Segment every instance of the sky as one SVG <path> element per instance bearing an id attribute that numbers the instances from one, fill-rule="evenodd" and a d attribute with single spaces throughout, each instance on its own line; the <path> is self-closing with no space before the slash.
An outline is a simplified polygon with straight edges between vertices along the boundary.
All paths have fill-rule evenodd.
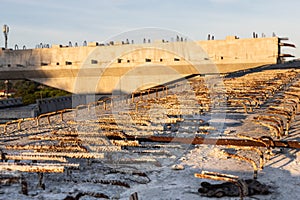
<path id="1" fill-rule="evenodd" d="M 234 35 L 244 38 L 252 37 L 252 33 L 255 32 L 260 36 L 263 32 L 267 37 L 271 36 L 273 32 L 278 36 L 289 37 L 291 43 L 295 44 L 298 48 L 294 49 L 286 48 L 285 52 L 294 54 L 297 58 L 300 57 L 300 23 L 300 0 L 254 0 L 0 0 L 0 26 L 7 24 L 10 28 L 8 44 L 13 49 L 16 43 L 20 48 L 24 45 L 28 48 L 33 48 L 38 44 L 42 43 L 47 44 L 59 44 L 68 45 L 69 41 L 80 44 L 84 41 L 106 41 L 125 31 L 140 29 L 147 27 L 154 27 L 162 29 L 173 30 L 189 37 L 194 40 L 205 40 L 208 34 L 214 35 L 215 39 L 223 39 L 228 35 Z M 0 46 L 4 46 L 4 35 L 0 36 Z"/>

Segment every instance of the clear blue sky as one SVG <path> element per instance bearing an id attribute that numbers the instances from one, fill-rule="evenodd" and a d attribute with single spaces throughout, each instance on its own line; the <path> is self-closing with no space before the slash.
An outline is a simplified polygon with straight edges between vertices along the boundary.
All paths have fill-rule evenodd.
<path id="1" fill-rule="evenodd" d="M 37 44 L 41 43 L 58 44 L 63 44 L 67 45 L 69 41 L 81 43 L 85 40 L 90 41 L 102 41 L 122 32 L 134 29 L 146 27 L 154 27 L 170 29 L 180 32 L 195 40 L 201 40 L 206 39 L 208 33 L 214 34 L 216 39 L 223 39 L 227 35 L 236 35 L 242 38 L 248 37 L 252 37 L 252 32 L 263 33 L 270 37 L 274 31 L 278 36 L 288 36 L 291 42 L 299 46 L 298 50 L 288 51 L 300 57 L 300 20 L 300 0 L 254 0 L 0 0 L 0 25 L 8 24 L 10 28 L 9 39 L 9 46 L 12 47 L 16 44 L 33 48 Z M 1 32 L 0 42 L 0 46 L 4 46 L 3 35 Z"/>

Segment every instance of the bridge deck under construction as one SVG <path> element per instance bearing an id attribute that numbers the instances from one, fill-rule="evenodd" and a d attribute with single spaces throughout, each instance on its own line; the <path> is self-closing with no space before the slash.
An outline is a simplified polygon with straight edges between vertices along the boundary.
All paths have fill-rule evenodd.
<path id="1" fill-rule="evenodd" d="M 29 185 L 37 184 L 47 192 L 52 191 L 54 186 L 58 185 L 65 189 L 77 183 L 86 185 L 84 194 L 95 197 L 100 196 L 113 199 L 119 193 L 124 199 L 128 193 L 135 191 L 143 198 L 147 198 L 147 194 L 143 195 L 142 187 L 157 183 L 153 179 L 159 172 L 171 184 L 175 176 L 190 186 L 182 189 L 190 192 L 182 192 L 174 185 L 167 189 L 187 199 L 196 199 L 201 194 L 195 194 L 197 178 L 189 173 L 191 162 L 199 170 L 215 170 L 243 178 L 248 177 L 264 181 L 271 181 L 273 175 L 263 169 L 287 151 L 293 153 L 300 148 L 299 138 L 300 84 L 299 68 L 288 68 L 286 69 L 268 69 L 231 77 L 208 77 L 198 76 L 163 87 L 144 90 L 131 95 L 114 96 L 69 109 L 43 114 L 35 118 L 21 119 L 1 124 L 0 148 L 1 154 L 0 170 L 4 177 L 12 182 L 22 179 L 22 192 L 26 195 L 25 182 L 28 182 L 27 194 L 36 189 Z M 282 198 L 280 186 L 276 192 L 278 198 Z M 213 176 L 195 174 L 196 177 L 209 178 Z M 58 196 L 67 196 L 67 192 L 61 191 Z M 101 189 L 93 193 L 95 185 Z M 232 162 L 225 169 L 223 164 Z M 29 173 L 38 173 L 35 177 Z M 16 172 L 9 175 L 7 171 Z M 187 169 L 182 169 L 185 165 Z"/>

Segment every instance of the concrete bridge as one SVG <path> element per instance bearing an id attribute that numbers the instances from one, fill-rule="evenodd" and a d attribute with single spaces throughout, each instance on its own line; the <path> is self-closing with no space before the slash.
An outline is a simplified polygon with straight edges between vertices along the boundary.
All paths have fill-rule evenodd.
<path id="1" fill-rule="evenodd" d="M 54 45 L 50 48 L 41 48 L 24 50 L 0 49 L 0 79 L 28 79 L 73 93 L 109 94 L 114 92 L 123 93 L 130 93 L 137 90 L 162 84 L 188 76 L 196 74 L 211 74 L 228 73 L 280 62 L 283 58 L 292 55 L 287 55 L 281 54 L 281 46 L 295 46 L 281 41 L 284 40 L 277 37 L 261 38 L 240 39 L 234 36 L 229 36 L 224 40 L 212 40 L 191 42 L 191 41 L 168 42 L 158 41 L 153 43 L 137 44 L 119 44 L 103 45 L 95 42 L 79 47 L 71 47 L 59 45 Z"/>

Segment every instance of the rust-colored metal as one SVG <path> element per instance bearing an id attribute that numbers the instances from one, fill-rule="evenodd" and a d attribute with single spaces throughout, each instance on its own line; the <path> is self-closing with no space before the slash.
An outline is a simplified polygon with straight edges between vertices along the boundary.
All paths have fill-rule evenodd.
<path id="1" fill-rule="evenodd" d="M 245 139 L 238 139 L 212 138 L 198 137 L 190 138 L 192 137 L 184 138 L 179 137 L 157 136 L 141 137 L 135 136 L 131 136 L 127 135 L 125 136 L 127 140 L 136 140 L 140 142 L 148 142 L 169 143 L 173 143 L 190 144 L 194 145 L 198 144 L 217 145 L 222 145 L 247 146 L 266 147 L 265 143 L 266 144 L 271 147 L 275 147 L 290 148 L 300 149 L 300 142 L 296 141 L 273 140 L 267 140 L 263 139 L 264 143 L 257 141 Z M 116 136 L 108 136 L 109 139 L 125 139 L 120 137 Z"/>
<path id="2" fill-rule="evenodd" d="M 254 160 L 251 159 L 240 155 L 234 154 L 228 153 L 230 152 L 222 151 L 222 153 L 226 156 L 242 161 L 245 161 L 251 164 L 253 168 L 253 179 L 257 179 L 258 167 Z"/>
<path id="3" fill-rule="evenodd" d="M 210 179 L 218 181 L 237 182 L 236 181 L 240 178 L 237 176 L 225 174 L 223 174 L 215 172 L 202 171 L 201 174 L 197 173 L 196 173 L 193 175 L 197 178 L 206 179 Z"/>
<path id="4" fill-rule="evenodd" d="M 283 46 L 296 48 L 297 47 L 293 44 L 280 42 L 279 45 L 279 46 Z"/>
<path id="5" fill-rule="evenodd" d="M 239 177 L 237 176 L 225 174 L 223 174 L 215 172 L 202 171 L 202 174 L 196 173 L 193 175 L 197 178 L 205 179 L 209 179 L 219 181 L 225 181 L 230 182 L 238 186 L 240 195 L 240 200 L 243 200 L 243 197 L 248 195 L 248 187 L 245 185 L 243 180 L 239 179 Z"/>
<path id="6" fill-rule="evenodd" d="M 242 150 L 253 151 L 253 152 L 255 151 L 259 156 L 259 169 L 262 170 L 264 166 L 264 152 L 258 148 L 257 147 L 249 146 L 241 146 L 243 147 L 239 146 L 241 147 L 232 146 L 228 145 L 227 148 L 232 148 L 238 150 Z"/>

